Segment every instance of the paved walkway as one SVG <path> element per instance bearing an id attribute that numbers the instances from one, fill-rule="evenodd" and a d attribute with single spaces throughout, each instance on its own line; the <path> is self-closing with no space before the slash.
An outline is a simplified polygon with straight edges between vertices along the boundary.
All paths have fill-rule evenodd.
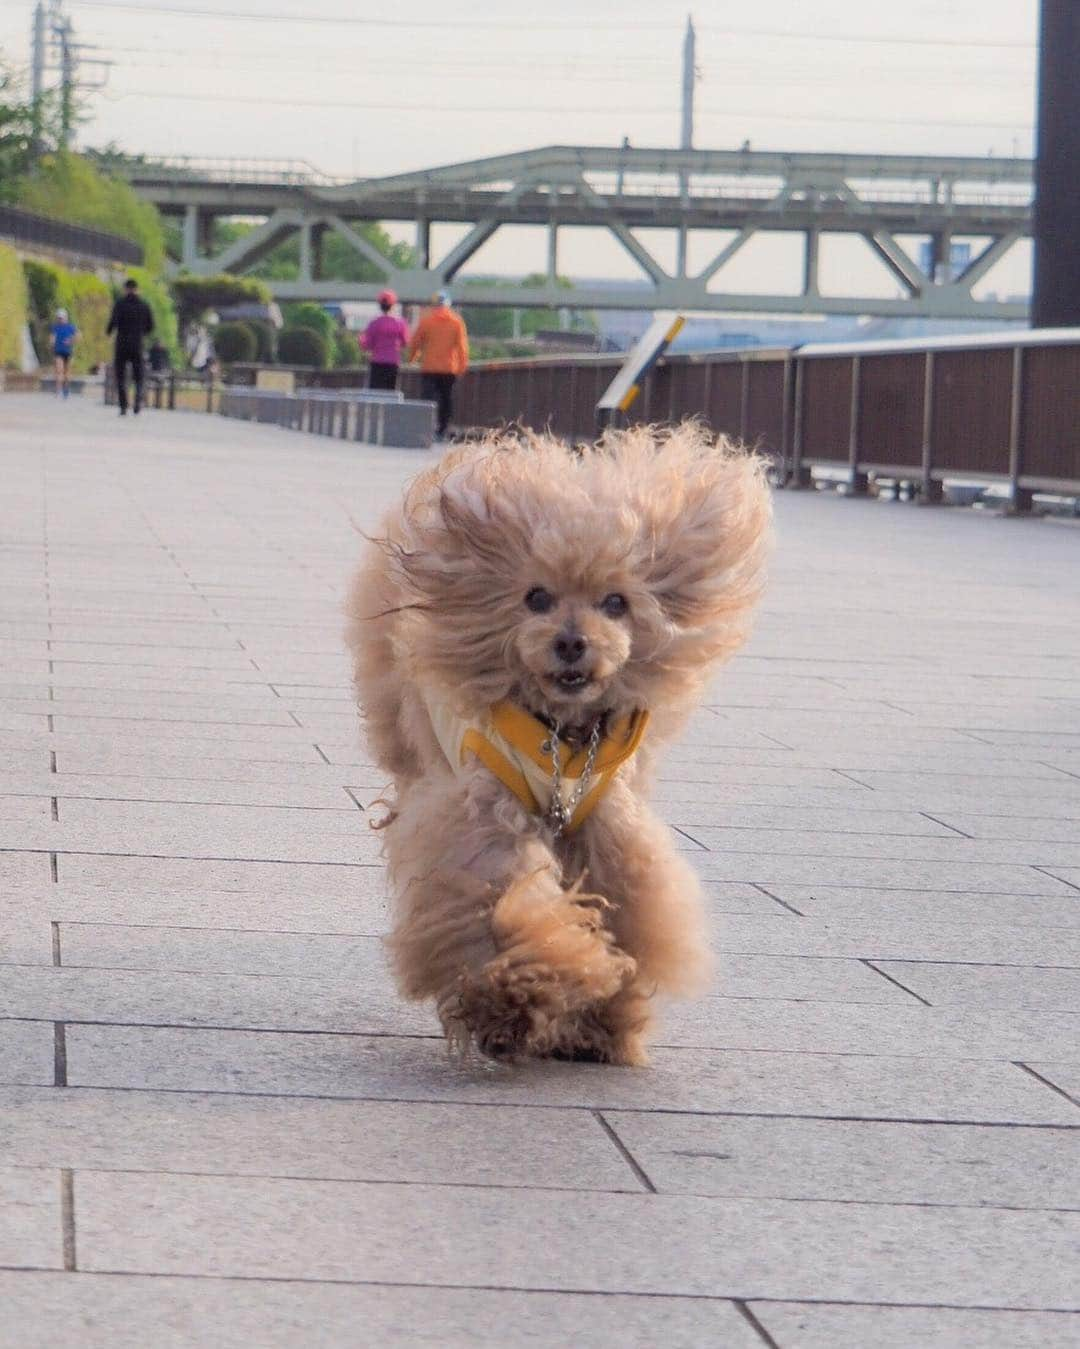
<path id="1" fill-rule="evenodd" d="M 397 1001 L 382 966 L 383 881 L 363 809 L 382 783 L 359 751 L 339 633 L 342 586 L 366 527 L 418 458 L 180 413 L 118 420 L 99 406 L 0 396 L 0 962 L 0 1344 L 7 1349 L 223 1349 L 371 1345 L 720 1346 L 724 1349 L 1016 1349 L 1080 1344 L 1080 1218 L 1080 531 L 1048 523 L 793 494 L 780 496 L 777 575 L 754 645 L 725 675 L 664 774 L 658 796 L 709 884 L 721 966 L 714 996 L 670 1012 L 650 1071 L 563 1065 L 467 1072 L 448 1064 L 428 1013 Z"/>

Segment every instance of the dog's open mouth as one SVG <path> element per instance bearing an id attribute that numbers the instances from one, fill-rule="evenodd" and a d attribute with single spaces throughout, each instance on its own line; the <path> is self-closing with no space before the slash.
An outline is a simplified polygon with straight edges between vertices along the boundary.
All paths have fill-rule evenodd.
<path id="1" fill-rule="evenodd" d="M 566 671 L 550 677 L 561 691 L 569 693 L 577 692 L 588 686 L 592 681 L 592 675 L 584 671 Z"/>

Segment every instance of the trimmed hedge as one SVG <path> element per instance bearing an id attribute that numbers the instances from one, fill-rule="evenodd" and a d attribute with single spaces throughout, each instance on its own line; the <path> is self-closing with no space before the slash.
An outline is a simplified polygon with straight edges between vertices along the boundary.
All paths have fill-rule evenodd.
<path id="1" fill-rule="evenodd" d="M 245 321 L 220 323 L 213 331 L 214 348 L 219 359 L 227 363 L 252 361 L 256 358 L 258 344 L 256 334 Z"/>
<path id="2" fill-rule="evenodd" d="M 328 368 L 330 352 L 329 344 L 323 334 L 307 327 L 286 327 L 278 336 L 278 353 L 280 361 L 284 364 L 321 368 Z"/>
<path id="3" fill-rule="evenodd" d="M 172 281 L 171 287 L 182 332 L 191 323 L 202 319 L 206 311 L 236 304 L 249 303 L 269 304 L 272 298 L 270 289 L 265 282 L 249 277 L 241 277 L 224 273 L 211 276 L 179 276 Z"/>
<path id="4" fill-rule="evenodd" d="M 276 359 L 277 335 L 276 329 L 270 322 L 257 319 L 249 319 L 244 321 L 254 334 L 256 339 L 256 360 L 265 364 L 273 364 Z"/>
<path id="5" fill-rule="evenodd" d="M 28 317 L 28 300 L 26 283 L 20 260 L 15 250 L 0 243 L 0 367 L 19 368 L 21 362 L 23 333 Z"/>
<path id="6" fill-rule="evenodd" d="M 329 343 L 333 342 L 338 326 L 336 319 L 321 305 L 312 301 L 288 302 L 283 309 L 285 320 L 288 327 L 293 328 L 303 327 L 319 332 Z"/>
<path id="7" fill-rule="evenodd" d="M 350 368 L 359 366 L 361 362 L 361 353 L 356 334 L 342 327 L 335 331 L 333 353 L 333 363 L 335 368 Z"/>

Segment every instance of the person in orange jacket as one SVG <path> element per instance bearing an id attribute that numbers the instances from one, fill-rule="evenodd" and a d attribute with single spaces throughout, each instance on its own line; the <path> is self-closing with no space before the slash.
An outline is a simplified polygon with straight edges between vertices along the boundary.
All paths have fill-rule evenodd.
<path id="1" fill-rule="evenodd" d="M 408 360 L 415 360 L 420 355 L 423 399 L 435 402 L 437 407 L 436 434 L 441 439 L 445 437 L 452 413 L 453 390 L 456 379 L 467 370 L 469 355 L 467 332 L 463 320 L 450 309 L 450 296 L 443 290 L 433 297 L 432 307 L 422 317 L 416 328 L 408 349 Z"/>

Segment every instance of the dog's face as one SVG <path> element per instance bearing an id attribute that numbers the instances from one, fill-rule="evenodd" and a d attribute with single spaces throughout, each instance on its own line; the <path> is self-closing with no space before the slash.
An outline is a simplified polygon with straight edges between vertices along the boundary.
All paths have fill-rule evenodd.
<path id="1" fill-rule="evenodd" d="M 707 666 L 739 646 L 760 585 L 769 517 L 769 496 L 758 460 L 727 447 L 710 444 L 698 428 L 688 427 L 661 438 L 646 430 L 609 437 L 599 449 L 578 457 L 551 440 L 494 442 L 451 455 L 417 482 L 406 501 L 404 540 L 395 548 L 396 569 L 414 606 L 405 614 L 417 674 L 458 693 L 461 701 L 478 710 L 507 697 L 566 726 L 587 724 L 599 711 L 620 713 L 678 700 L 696 688 Z"/>

